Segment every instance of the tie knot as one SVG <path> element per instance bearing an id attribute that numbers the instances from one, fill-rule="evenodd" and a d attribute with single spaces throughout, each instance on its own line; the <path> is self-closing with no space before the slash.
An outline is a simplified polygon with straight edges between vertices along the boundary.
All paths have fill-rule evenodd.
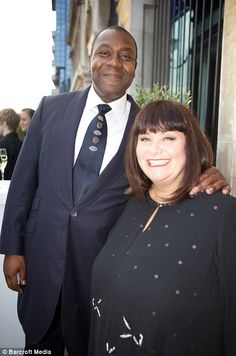
<path id="1" fill-rule="evenodd" d="M 100 104 L 96 107 L 98 107 L 99 112 L 101 112 L 105 115 L 107 113 L 111 110 L 111 107 L 107 104 Z"/>

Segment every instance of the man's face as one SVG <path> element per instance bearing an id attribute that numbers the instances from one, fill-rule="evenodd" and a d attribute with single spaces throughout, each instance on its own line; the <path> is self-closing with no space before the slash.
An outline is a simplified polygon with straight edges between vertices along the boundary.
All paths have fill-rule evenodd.
<path id="1" fill-rule="evenodd" d="M 107 29 L 100 34 L 96 40 L 90 57 L 90 70 L 95 91 L 104 102 L 111 102 L 118 99 L 123 96 L 131 84 L 135 75 L 136 63 L 136 56 L 137 56 L 135 44 L 131 36 L 130 36 L 124 32 L 113 29 Z"/>

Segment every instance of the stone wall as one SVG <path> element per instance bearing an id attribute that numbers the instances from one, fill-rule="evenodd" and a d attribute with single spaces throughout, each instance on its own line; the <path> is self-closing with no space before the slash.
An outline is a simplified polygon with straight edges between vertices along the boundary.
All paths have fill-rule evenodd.
<path id="1" fill-rule="evenodd" d="M 217 156 L 216 164 L 226 177 L 232 188 L 232 194 L 236 197 L 236 0 L 225 0 L 224 15 L 223 40 L 222 51 L 221 76 L 220 91 L 219 114 L 218 133 Z"/>

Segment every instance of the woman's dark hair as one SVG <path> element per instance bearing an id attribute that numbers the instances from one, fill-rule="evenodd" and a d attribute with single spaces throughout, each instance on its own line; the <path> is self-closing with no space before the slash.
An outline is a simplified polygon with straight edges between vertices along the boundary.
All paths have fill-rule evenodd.
<path id="1" fill-rule="evenodd" d="M 198 121 L 191 111 L 181 103 L 169 100 L 163 100 L 150 103 L 141 109 L 137 115 L 132 129 L 130 135 L 125 157 L 125 161 L 126 171 L 130 186 L 127 193 L 134 195 L 139 198 L 143 198 L 151 187 L 153 183 L 142 171 L 138 163 L 136 155 L 136 148 L 138 140 L 138 136 L 149 131 L 154 133 L 158 131 L 178 131 L 183 133 L 186 138 L 186 164 L 182 181 L 179 187 L 173 194 L 169 201 L 173 203 L 180 201 L 187 197 L 192 187 L 197 183 L 202 172 L 211 166 L 212 162 L 213 154 L 211 146 L 207 138 L 200 128 Z"/>

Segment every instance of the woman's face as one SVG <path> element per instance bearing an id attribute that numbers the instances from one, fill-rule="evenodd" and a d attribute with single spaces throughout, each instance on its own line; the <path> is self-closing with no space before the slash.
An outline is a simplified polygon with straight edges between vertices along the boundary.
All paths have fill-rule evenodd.
<path id="1" fill-rule="evenodd" d="M 136 150 L 137 159 L 140 167 L 147 177 L 152 181 L 154 185 L 167 186 L 170 190 L 172 192 L 177 189 L 182 180 L 186 162 L 186 139 L 184 133 L 177 131 L 158 131 L 155 133 L 148 131 L 144 134 L 139 134 Z"/>
<path id="2" fill-rule="evenodd" d="M 26 132 L 27 131 L 29 127 L 31 122 L 31 118 L 27 112 L 25 111 L 21 111 L 20 116 L 20 126 L 23 132 Z"/>

